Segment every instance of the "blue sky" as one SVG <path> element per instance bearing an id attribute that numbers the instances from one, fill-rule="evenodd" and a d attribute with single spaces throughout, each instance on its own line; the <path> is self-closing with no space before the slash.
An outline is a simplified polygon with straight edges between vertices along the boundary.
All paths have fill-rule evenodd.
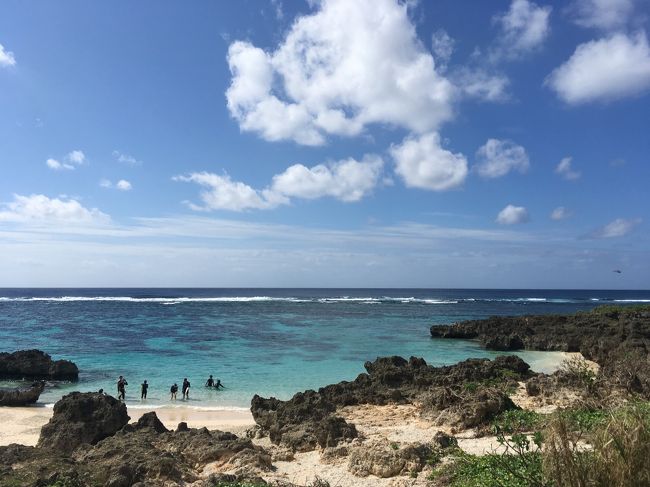
<path id="1" fill-rule="evenodd" d="M 197 2 L 8 1 L 1 5 L 0 36 L 0 286 L 188 286 L 373 287 L 650 288 L 649 211 L 650 50 L 648 36 L 650 4 L 647 0 L 499 1 L 490 2 L 365 0 Z"/>

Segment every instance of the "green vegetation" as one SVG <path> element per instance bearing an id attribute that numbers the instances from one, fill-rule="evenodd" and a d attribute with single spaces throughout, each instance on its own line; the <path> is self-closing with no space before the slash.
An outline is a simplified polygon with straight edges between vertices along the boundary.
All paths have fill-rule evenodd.
<path id="1" fill-rule="evenodd" d="M 509 410 L 502 413 L 491 421 L 492 426 L 496 434 L 510 434 L 535 431 L 540 429 L 543 426 L 545 417 L 538 413 L 532 411 L 521 409 Z"/>
<path id="2" fill-rule="evenodd" d="M 468 455 L 456 449 L 453 454 L 453 462 L 437 469 L 432 477 L 451 487 L 524 487 L 605 487 L 616 486 L 625 487 L 650 486 L 650 402 L 630 404 L 613 411 L 576 410 L 559 412 L 547 418 L 528 411 L 510 411 L 497 417 L 493 423 L 498 432 L 497 438 L 505 452 L 482 456 Z M 538 427 L 544 431 L 527 435 L 515 431 L 532 430 Z M 589 448 L 585 442 L 585 433 L 589 433 Z"/>
<path id="3" fill-rule="evenodd" d="M 530 487 L 537 484 L 531 484 L 529 479 L 537 477 L 541 480 L 541 454 L 537 452 L 530 452 L 522 456 L 493 454 L 479 456 L 462 453 L 456 458 L 453 464 L 444 467 L 434 473 L 434 478 L 445 478 L 450 487 Z"/>
<path id="4" fill-rule="evenodd" d="M 625 305 L 605 305 L 599 306 L 589 311 L 582 311 L 576 314 L 584 314 L 603 315 L 612 316 L 627 312 L 650 312 L 650 305 L 644 304 L 629 304 Z"/>

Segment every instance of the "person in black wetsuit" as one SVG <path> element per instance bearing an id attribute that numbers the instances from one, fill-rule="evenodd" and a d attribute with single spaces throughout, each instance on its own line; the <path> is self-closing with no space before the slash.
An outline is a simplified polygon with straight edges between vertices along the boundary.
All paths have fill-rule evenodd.
<path id="1" fill-rule="evenodd" d="M 143 380 L 145 381 L 141 384 L 141 399 L 145 399 L 147 398 L 148 386 L 147 380 Z"/>
<path id="2" fill-rule="evenodd" d="M 176 400 L 177 390 L 178 392 L 178 387 L 176 383 L 175 383 L 171 386 L 170 390 L 170 394 L 171 394 L 170 400 Z"/>
<path id="3" fill-rule="evenodd" d="M 183 399 L 189 399 L 189 395 L 190 383 L 187 379 L 188 378 L 184 378 L 182 386 L 182 389 Z"/>
<path id="4" fill-rule="evenodd" d="M 128 383 L 124 377 L 120 375 L 118 380 L 117 382 L 118 400 L 125 400 L 125 386 L 129 384 Z"/>
<path id="5" fill-rule="evenodd" d="M 211 374 L 206 382 L 205 386 L 210 388 L 214 386 L 214 380 L 212 375 Z"/>
<path id="6" fill-rule="evenodd" d="M 218 378 L 214 386 L 217 391 L 220 388 L 225 388 L 221 382 Z"/>

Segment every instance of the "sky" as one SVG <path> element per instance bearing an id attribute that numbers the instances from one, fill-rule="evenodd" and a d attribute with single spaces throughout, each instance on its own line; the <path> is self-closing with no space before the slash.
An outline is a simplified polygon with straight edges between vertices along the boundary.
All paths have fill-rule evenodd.
<path id="1" fill-rule="evenodd" d="M 650 289 L 650 40 L 650 0 L 495 1 L 443 0 L 292 0 L 91 2 L 74 0 L 64 2 L 5 0 L 0 7 L 0 287 L 369 287 Z"/>

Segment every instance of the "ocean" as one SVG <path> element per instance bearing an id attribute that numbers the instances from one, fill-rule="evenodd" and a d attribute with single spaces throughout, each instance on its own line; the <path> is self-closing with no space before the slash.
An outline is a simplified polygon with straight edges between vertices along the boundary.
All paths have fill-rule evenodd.
<path id="1" fill-rule="evenodd" d="M 92 391 L 102 389 L 116 396 L 116 378 L 122 374 L 128 381 L 126 403 L 133 408 L 168 406 L 213 409 L 247 409 L 254 393 L 286 399 L 299 391 L 353 378 L 363 371 L 363 363 L 379 356 L 395 355 L 424 357 L 431 365 L 451 364 L 470 357 L 495 357 L 497 352 L 484 351 L 471 341 L 430 339 L 429 326 L 498 315 L 570 313 L 604 304 L 650 303 L 650 291 L 387 289 L 0 289 L 0 351 L 39 348 L 58 358 L 74 360 L 80 368 L 80 382 L 50 384 L 39 401 L 48 407 L 71 390 Z M 174 381 L 180 386 L 185 376 L 191 381 L 190 400 L 170 402 L 168 390 Z M 522 352 L 518 354 L 539 370 L 546 368 L 548 355 L 541 352 Z M 216 392 L 203 386 L 210 373 L 227 387 Z M 150 385 L 147 402 L 140 401 L 140 383 L 146 379 Z"/>

